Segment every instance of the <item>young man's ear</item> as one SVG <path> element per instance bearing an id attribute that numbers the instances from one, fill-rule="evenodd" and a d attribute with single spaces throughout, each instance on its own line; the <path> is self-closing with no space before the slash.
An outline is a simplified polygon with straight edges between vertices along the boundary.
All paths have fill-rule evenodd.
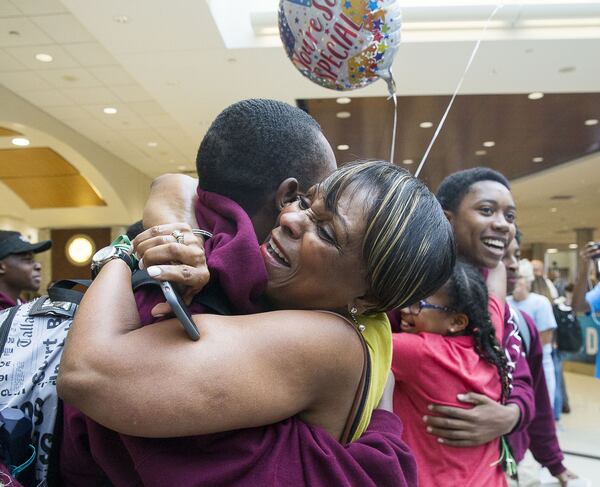
<path id="1" fill-rule="evenodd" d="M 295 201 L 298 195 L 299 186 L 298 181 L 294 178 L 287 178 L 280 184 L 276 192 L 275 199 L 276 197 L 276 206 L 278 210 L 281 210 L 283 207 L 292 202 Z"/>

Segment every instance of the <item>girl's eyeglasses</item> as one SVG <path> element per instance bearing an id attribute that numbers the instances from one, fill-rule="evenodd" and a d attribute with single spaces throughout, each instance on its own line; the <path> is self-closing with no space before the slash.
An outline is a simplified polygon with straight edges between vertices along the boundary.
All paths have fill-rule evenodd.
<path id="1" fill-rule="evenodd" d="M 451 308 L 443 306 L 433 304 L 429 303 L 425 300 L 420 300 L 420 301 L 409 306 L 408 305 L 408 310 L 411 315 L 419 315 L 423 309 L 430 309 L 445 312 L 455 312 L 455 310 Z"/>

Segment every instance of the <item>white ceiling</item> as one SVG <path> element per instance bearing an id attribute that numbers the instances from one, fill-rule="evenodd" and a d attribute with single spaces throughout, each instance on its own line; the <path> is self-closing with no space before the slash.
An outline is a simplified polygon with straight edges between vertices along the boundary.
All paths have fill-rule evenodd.
<path id="1" fill-rule="evenodd" d="M 248 97 L 270 97 L 294 103 L 297 98 L 339 97 L 339 93 L 319 87 L 301 76 L 289 61 L 276 36 L 257 36 L 258 27 L 272 23 L 277 0 L 127 0 L 3 0 L 0 4 L 0 82 L 15 93 L 150 177 L 169 171 L 193 169 L 197 145 L 213 118 L 228 104 Z M 508 2 L 488 32 L 464 84 L 462 93 L 598 92 L 600 77 L 600 1 L 534 1 Z M 393 67 L 399 95 L 450 94 L 461 75 L 475 41 L 481 36 L 481 26 L 495 1 L 462 1 L 463 7 L 450 6 L 450 1 L 423 2 L 405 1 L 403 41 Z M 598 161 L 580 166 L 570 165 L 543 176 L 563 186 L 561 192 L 576 193 L 585 188 L 586 198 L 578 198 L 577 216 L 588 226 L 599 226 L 598 209 L 600 180 Z M 525 231 L 532 240 L 556 243 L 572 241 L 571 235 L 554 233 L 564 222 L 536 225 L 537 214 L 549 212 L 537 176 L 515 184 Z M 387 94 L 384 83 L 379 82 L 348 96 L 381 96 Z M 230 42 L 227 29 L 245 32 L 242 41 Z M 40 52 L 51 54 L 55 61 L 44 64 L 34 58 Z M 117 115 L 105 115 L 102 110 L 109 105 L 118 109 Z M 126 24 L 115 21 L 117 16 L 128 16 Z M 544 178 L 543 188 L 551 187 Z"/>

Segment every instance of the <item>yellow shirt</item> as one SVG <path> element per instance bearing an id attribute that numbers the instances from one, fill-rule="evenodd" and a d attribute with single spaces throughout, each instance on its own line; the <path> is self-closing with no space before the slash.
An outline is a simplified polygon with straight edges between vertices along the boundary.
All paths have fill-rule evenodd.
<path id="1" fill-rule="evenodd" d="M 381 399 L 391 367 L 392 353 L 392 342 L 391 325 L 385 313 L 380 313 L 375 315 L 365 316 L 360 315 L 357 319 L 359 323 L 365 327 L 362 334 L 367 346 L 370 357 L 370 380 L 368 393 L 360 420 L 358 426 L 350 441 L 355 441 L 361 436 L 368 426 L 370 422 L 373 410 L 377 407 Z"/>

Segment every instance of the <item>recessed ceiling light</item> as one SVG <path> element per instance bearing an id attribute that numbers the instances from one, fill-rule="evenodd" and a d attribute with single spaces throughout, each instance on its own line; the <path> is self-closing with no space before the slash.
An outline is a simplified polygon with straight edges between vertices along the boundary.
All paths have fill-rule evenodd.
<path id="1" fill-rule="evenodd" d="M 544 97 L 544 93 L 540 92 L 533 92 L 528 95 L 528 98 L 531 100 L 538 100 Z"/>
<path id="2" fill-rule="evenodd" d="M 576 244 L 569 244 L 569 249 L 577 249 L 578 247 L 578 245 Z"/>
<path id="3" fill-rule="evenodd" d="M 476 152 L 475 150 L 475 155 L 479 156 L 483 156 L 487 154 L 487 151 L 485 150 L 477 150 Z"/>
<path id="4" fill-rule="evenodd" d="M 130 18 L 128 16 L 124 15 L 116 15 L 118 16 L 114 16 L 113 19 L 114 21 L 121 24 L 125 24 L 129 22 L 130 20 Z"/>
<path id="5" fill-rule="evenodd" d="M 490 148 L 495 146 L 495 141 L 486 141 L 481 144 L 485 147 Z"/>
<path id="6" fill-rule="evenodd" d="M 555 213 L 558 211 L 557 208 L 553 207 L 551 209 L 550 207 L 550 212 Z"/>
<path id="7" fill-rule="evenodd" d="M 103 110 L 104 113 L 109 115 L 113 115 L 117 113 L 118 112 L 117 108 L 111 107 L 105 107 Z"/>
<path id="8" fill-rule="evenodd" d="M 537 157 L 533 157 L 532 160 L 534 163 L 540 163 L 544 161 L 544 158 L 539 156 Z"/>
<path id="9" fill-rule="evenodd" d="M 587 126 L 594 126 L 598 124 L 599 123 L 598 119 L 589 119 L 584 122 L 584 124 Z"/>
<path id="10" fill-rule="evenodd" d="M 345 151 L 349 149 L 350 147 L 349 145 L 345 144 L 339 144 L 341 145 L 337 145 L 337 149 L 341 151 Z"/>
<path id="11" fill-rule="evenodd" d="M 564 74 L 573 72 L 577 69 L 576 68 L 575 66 L 567 66 L 560 68 L 558 71 L 559 73 Z"/>
<path id="12" fill-rule="evenodd" d="M 351 103 L 351 99 L 348 97 L 340 97 L 336 99 L 336 102 L 339 104 L 347 104 Z"/>
<path id="13" fill-rule="evenodd" d="M 35 59 L 41 62 L 48 63 L 53 61 L 53 57 L 49 54 L 45 53 L 39 53 L 35 55 Z"/>
<path id="14" fill-rule="evenodd" d="M 147 146 L 153 148 L 157 147 L 158 145 L 158 143 L 154 141 L 151 141 L 147 143 Z"/>
<path id="15" fill-rule="evenodd" d="M 408 165 L 410 165 L 414 163 L 414 160 L 412 159 L 404 159 L 403 162 L 403 164 Z"/>
<path id="16" fill-rule="evenodd" d="M 16 146 L 23 147 L 30 145 L 30 141 L 26 138 L 22 137 L 16 137 L 11 140 L 12 144 Z"/>
<path id="17" fill-rule="evenodd" d="M 233 57 L 231 57 L 227 59 L 227 62 L 232 63 L 238 62 L 237 61 L 237 59 Z"/>
<path id="18" fill-rule="evenodd" d="M 11 36 L 13 36 L 17 37 L 21 35 L 19 31 L 13 30 L 11 30 L 7 33 Z"/>
<path id="19" fill-rule="evenodd" d="M 341 111 L 336 113 L 336 117 L 339 119 L 346 119 L 351 117 L 351 113 L 347 111 Z"/>
<path id="20" fill-rule="evenodd" d="M 71 75 L 66 74 L 68 75 L 63 75 L 62 78 L 65 81 L 70 82 L 74 82 L 78 80 L 77 76 Z"/>
<path id="21" fill-rule="evenodd" d="M 429 128 L 433 127 L 433 123 L 428 121 L 424 122 L 422 122 L 418 125 L 422 128 Z"/>
<path id="22" fill-rule="evenodd" d="M 178 165 L 178 170 L 183 171 L 187 169 L 188 168 L 184 165 L 180 165 L 179 167 Z"/>
<path id="23" fill-rule="evenodd" d="M 549 254 L 551 254 L 558 253 L 558 249 L 554 248 L 550 248 L 545 251 Z"/>

